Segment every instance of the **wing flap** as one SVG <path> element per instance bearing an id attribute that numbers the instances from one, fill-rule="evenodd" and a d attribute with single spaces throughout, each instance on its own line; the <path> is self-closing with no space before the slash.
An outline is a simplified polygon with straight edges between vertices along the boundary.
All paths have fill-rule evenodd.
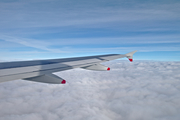
<path id="1" fill-rule="evenodd" d="M 65 80 L 53 74 L 44 74 L 46 75 L 36 76 L 38 77 L 25 78 L 24 80 L 32 81 L 37 82 L 47 83 L 54 84 L 64 84 L 67 82 Z"/>
<path id="2" fill-rule="evenodd" d="M 81 67 L 81 68 L 89 70 L 93 70 L 100 71 L 105 71 L 110 70 L 110 68 L 106 66 L 99 64 L 93 64 L 95 65 L 84 66 L 86 67 Z"/>

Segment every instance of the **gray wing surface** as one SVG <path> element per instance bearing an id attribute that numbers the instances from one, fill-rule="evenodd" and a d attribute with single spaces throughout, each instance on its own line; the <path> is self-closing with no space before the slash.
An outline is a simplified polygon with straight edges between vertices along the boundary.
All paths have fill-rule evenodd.
<path id="1" fill-rule="evenodd" d="M 133 55 L 134 53 L 131 56 L 129 53 L 127 54 L 116 54 L 100 55 L 94 56 L 80 57 L 68 58 L 58 59 L 42 60 L 26 61 L 10 62 L 6 62 L 0 63 L 0 82 L 10 81 L 12 80 L 21 79 L 39 82 L 52 83 L 56 84 L 60 84 L 63 82 L 64 82 L 62 78 L 59 77 L 59 79 L 51 73 L 61 71 L 77 68 L 81 68 L 93 70 L 105 70 L 106 68 L 107 67 L 100 64 L 100 63 L 116 59 L 126 57 L 128 58 Z M 137 51 L 132 51 L 135 52 Z"/>

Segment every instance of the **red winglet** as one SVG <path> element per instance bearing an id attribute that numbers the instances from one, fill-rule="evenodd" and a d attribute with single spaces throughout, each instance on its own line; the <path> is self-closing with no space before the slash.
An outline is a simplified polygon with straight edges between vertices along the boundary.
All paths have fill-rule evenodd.
<path id="1" fill-rule="evenodd" d="M 109 71 L 110 69 L 108 66 L 107 70 Z"/>
<path id="2" fill-rule="evenodd" d="M 133 59 L 129 59 L 130 62 L 133 62 Z"/>
<path id="3" fill-rule="evenodd" d="M 65 84 L 67 82 L 64 80 L 62 80 L 61 84 Z"/>

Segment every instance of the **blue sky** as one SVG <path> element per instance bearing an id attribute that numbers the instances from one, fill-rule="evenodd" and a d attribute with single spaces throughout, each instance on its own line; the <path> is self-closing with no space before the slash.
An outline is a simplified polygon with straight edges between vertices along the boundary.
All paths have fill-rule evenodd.
<path id="1" fill-rule="evenodd" d="M 180 61 L 180 6 L 180 0 L 160 0 L 156 1 L 150 0 L 104 0 L 93 0 L 89 1 L 79 0 L 33 0 L 29 1 L 25 0 L 0 0 L 0 60 L 3 61 L 38 59 L 44 59 L 57 58 L 81 56 L 116 53 L 121 54 L 136 50 L 139 52 L 135 54 L 134 59 L 139 60 L 177 61 Z"/>

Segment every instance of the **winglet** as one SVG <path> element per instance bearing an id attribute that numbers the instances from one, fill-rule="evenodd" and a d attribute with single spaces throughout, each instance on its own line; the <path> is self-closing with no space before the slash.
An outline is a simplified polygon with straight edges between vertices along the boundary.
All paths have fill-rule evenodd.
<path id="1" fill-rule="evenodd" d="M 127 58 L 128 58 L 130 62 L 133 62 L 133 54 L 137 52 L 137 50 L 136 50 L 134 51 L 133 51 L 129 53 L 125 54 Z"/>

